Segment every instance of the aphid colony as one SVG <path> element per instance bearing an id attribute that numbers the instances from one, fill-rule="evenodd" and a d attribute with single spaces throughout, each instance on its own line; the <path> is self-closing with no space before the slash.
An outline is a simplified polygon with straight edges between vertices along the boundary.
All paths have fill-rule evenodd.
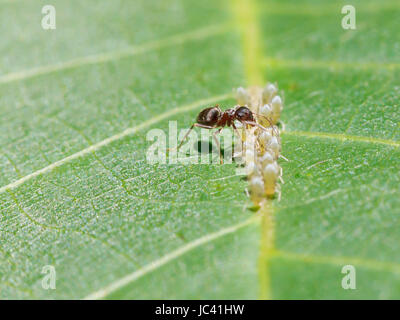
<path id="1" fill-rule="evenodd" d="M 214 132 L 213 137 L 220 153 L 220 160 L 222 164 L 223 162 L 219 141 L 216 136 L 225 127 L 232 127 L 242 142 L 242 148 L 240 153 L 244 159 L 245 170 L 249 180 L 250 195 L 253 202 L 257 205 L 266 197 L 273 197 L 277 191 L 280 200 L 280 187 L 277 180 L 282 180 L 282 170 L 277 161 L 280 156 L 281 148 L 281 143 L 277 124 L 283 107 L 282 100 L 277 94 L 277 88 L 274 84 L 268 83 L 265 88 L 253 87 L 247 90 L 243 88 L 237 88 L 236 95 L 238 105 L 233 108 L 222 111 L 218 105 L 204 109 L 198 115 L 196 121 L 190 128 L 182 140 L 176 148 L 179 149 L 188 136 L 190 132 L 194 127 L 198 127 L 208 129 L 219 129 Z"/>
<path id="2" fill-rule="evenodd" d="M 253 87 L 248 89 L 240 88 L 236 89 L 236 97 L 238 104 L 247 106 L 257 117 L 257 121 L 264 129 L 262 130 L 258 127 L 252 127 L 248 130 L 242 130 L 243 148 L 245 169 L 249 182 L 250 197 L 257 206 L 266 197 L 273 197 L 276 192 L 278 193 L 278 199 L 280 199 L 280 187 L 278 180 L 282 181 L 282 170 L 277 161 L 279 157 L 285 158 L 280 155 L 281 149 L 281 141 L 277 124 L 280 118 L 283 105 L 281 97 L 277 95 L 278 91 L 276 85 L 269 83 L 263 88 Z"/>

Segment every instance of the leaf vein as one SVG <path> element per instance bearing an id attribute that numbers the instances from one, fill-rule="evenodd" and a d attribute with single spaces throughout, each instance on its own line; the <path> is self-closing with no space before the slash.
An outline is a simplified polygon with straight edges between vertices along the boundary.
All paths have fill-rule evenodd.
<path id="1" fill-rule="evenodd" d="M 189 40 L 199 40 L 225 33 L 228 29 L 228 25 L 224 24 L 219 25 L 215 25 L 180 34 L 146 43 L 142 45 L 134 46 L 121 50 L 102 53 L 74 59 L 67 61 L 20 71 L 0 75 L 0 84 L 4 84 L 27 79 L 38 76 L 75 68 L 78 68 L 87 65 L 105 63 L 135 55 L 142 54 L 160 49 L 166 47 L 182 44 Z"/>
<path id="2" fill-rule="evenodd" d="M 70 155 L 47 166 L 29 174 L 11 183 L 0 188 L 0 193 L 3 193 L 8 190 L 14 189 L 25 182 L 43 174 L 50 172 L 54 169 L 61 166 L 66 163 L 79 158 L 110 144 L 127 136 L 132 135 L 143 129 L 163 120 L 174 115 L 197 108 L 202 105 L 225 99 L 230 97 L 230 94 L 224 94 L 222 95 L 216 96 L 199 100 L 189 104 L 172 109 L 153 118 L 143 122 L 137 126 L 128 128 L 117 134 L 103 140 L 80 151 Z"/>
<path id="3" fill-rule="evenodd" d="M 369 270 L 373 270 L 384 271 L 392 273 L 400 273 L 400 264 L 391 262 L 380 261 L 371 259 L 367 259 L 355 257 L 335 256 L 328 256 L 297 253 L 277 250 L 273 253 L 273 257 L 280 258 L 308 263 L 319 264 L 344 265 L 351 264 L 362 267 Z"/>
<path id="4" fill-rule="evenodd" d="M 209 234 L 190 242 L 179 248 L 173 251 L 135 271 L 99 290 L 88 295 L 83 299 L 90 300 L 102 299 L 121 288 L 136 281 L 151 272 L 176 259 L 188 252 L 196 248 L 213 241 L 228 234 L 233 233 L 253 223 L 259 222 L 258 216 L 253 216 L 253 217 L 243 222 L 220 230 L 214 233 Z"/>
<path id="5" fill-rule="evenodd" d="M 359 142 L 375 144 L 380 144 L 387 145 L 395 147 L 400 147 L 400 142 L 398 142 L 391 140 L 369 137 L 357 136 L 338 133 L 319 132 L 297 131 L 285 131 L 281 133 L 284 135 L 300 137 L 318 138 L 325 139 L 333 139 L 341 141 Z"/>
<path id="6" fill-rule="evenodd" d="M 361 70 L 379 70 L 386 69 L 384 70 L 394 71 L 400 69 L 400 63 L 373 62 L 362 62 L 352 61 L 348 62 L 342 61 L 330 61 L 318 60 L 320 61 L 312 60 L 280 59 L 269 57 L 265 57 L 262 64 L 270 68 L 300 68 L 309 69 L 322 68 L 334 70 L 358 69 Z"/>

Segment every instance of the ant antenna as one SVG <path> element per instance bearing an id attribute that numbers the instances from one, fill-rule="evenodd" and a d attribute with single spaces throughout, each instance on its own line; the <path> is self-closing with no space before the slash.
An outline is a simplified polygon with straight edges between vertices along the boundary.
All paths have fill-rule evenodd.
<path id="1" fill-rule="evenodd" d="M 269 123 L 272 129 L 275 133 L 278 137 L 279 136 L 279 132 L 276 130 L 275 126 L 272 122 L 270 118 L 266 116 L 253 112 L 253 114 L 257 115 L 257 116 L 265 118 Z"/>

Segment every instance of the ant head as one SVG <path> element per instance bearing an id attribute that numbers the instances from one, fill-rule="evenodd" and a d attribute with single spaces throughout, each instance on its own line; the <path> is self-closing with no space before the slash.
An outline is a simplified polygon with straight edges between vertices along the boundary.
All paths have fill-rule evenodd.
<path id="1" fill-rule="evenodd" d="M 239 106 L 236 108 L 235 115 L 236 119 L 237 119 L 240 121 L 254 121 L 253 113 L 252 112 L 248 107 L 244 106 Z"/>

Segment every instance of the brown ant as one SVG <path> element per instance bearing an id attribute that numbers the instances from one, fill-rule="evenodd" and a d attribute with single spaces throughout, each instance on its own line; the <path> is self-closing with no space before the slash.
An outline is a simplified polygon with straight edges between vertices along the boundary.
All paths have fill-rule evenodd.
<path id="1" fill-rule="evenodd" d="M 194 124 L 190 128 L 181 141 L 175 150 L 179 150 L 191 131 L 194 127 L 198 127 L 208 129 L 220 128 L 213 133 L 213 137 L 219 151 L 220 159 L 220 163 L 223 164 L 222 156 L 220 148 L 220 144 L 216 136 L 216 135 L 220 133 L 225 126 L 232 126 L 232 127 L 240 138 L 241 136 L 236 127 L 233 121 L 237 120 L 246 126 L 256 126 L 263 130 L 268 130 L 256 122 L 254 115 L 258 115 L 251 111 L 248 107 L 244 106 L 236 106 L 235 108 L 231 108 L 224 111 L 221 110 L 218 104 L 213 107 L 210 107 L 202 110 L 198 115 Z M 271 120 L 265 117 L 270 123 L 272 127 Z"/>

